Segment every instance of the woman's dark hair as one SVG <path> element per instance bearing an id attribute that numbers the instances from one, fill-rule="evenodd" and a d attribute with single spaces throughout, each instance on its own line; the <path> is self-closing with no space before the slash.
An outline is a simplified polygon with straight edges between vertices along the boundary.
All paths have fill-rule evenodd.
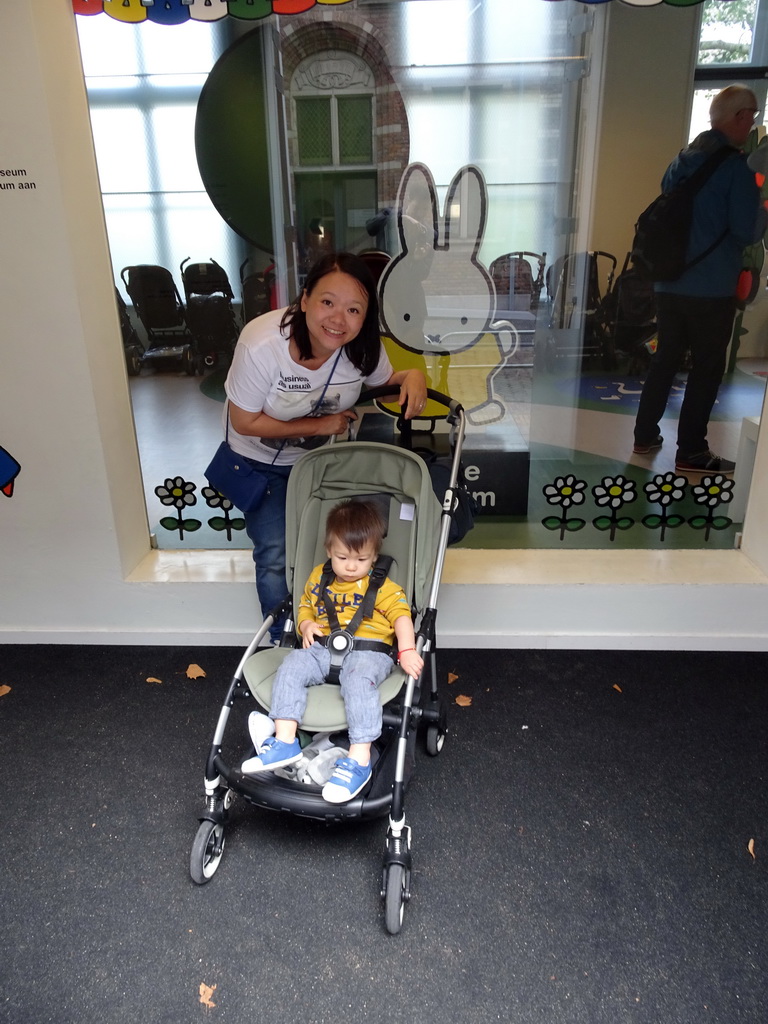
<path id="1" fill-rule="evenodd" d="M 378 362 L 380 353 L 379 313 L 375 282 L 365 262 L 356 255 L 346 252 L 328 253 L 315 263 L 308 273 L 303 291 L 285 311 L 280 324 L 282 330 L 288 330 L 295 341 L 302 361 L 312 358 L 312 350 L 304 312 L 301 308 L 302 294 L 310 295 L 322 277 L 335 271 L 339 271 L 357 280 L 367 294 L 368 304 L 363 324 L 357 336 L 345 345 L 346 353 L 353 364 L 364 377 L 372 374 Z"/>
<path id="2" fill-rule="evenodd" d="M 331 509 L 326 520 L 325 547 L 329 547 L 333 539 L 340 541 L 352 552 L 359 552 L 370 544 L 378 555 L 386 530 L 386 524 L 379 508 L 374 502 L 351 499 L 340 502 Z"/>

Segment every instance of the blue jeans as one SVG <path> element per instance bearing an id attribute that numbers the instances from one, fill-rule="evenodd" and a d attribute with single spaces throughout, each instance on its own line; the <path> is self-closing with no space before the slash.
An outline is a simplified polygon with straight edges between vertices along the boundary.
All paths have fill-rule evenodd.
<path id="1" fill-rule="evenodd" d="M 375 651 L 350 651 L 345 658 L 340 671 L 340 686 L 346 712 L 350 743 L 371 743 L 380 736 L 382 727 L 382 710 L 378 688 L 393 670 L 393 661 L 386 653 Z M 304 715 L 307 702 L 307 688 L 325 682 L 330 666 L 330 653 L 326 647 L 314 642 L 310 647 L 295 650 L 286 656 L 277 672 L 273 686 L 270 713 L 270 718 L 292 720 L 300 723 Z"/>
<path id="2" fill-rule="evenodd" d="M 256 586 L 263 617 L 267 616 L 289 593 L 286 576 L 285 526 L 286 516 L 285 509 L 287 482 L 292 466 L 272 466 L 247 460 L 268 478 L 268 489 L 257 509 L 244 514 L 246 532 L 253 545 L 253 557 L 255 564 Z M 281 636 L 282 619 L 273 624 L 270 631 L 271 639 L 276 640 Z"/>

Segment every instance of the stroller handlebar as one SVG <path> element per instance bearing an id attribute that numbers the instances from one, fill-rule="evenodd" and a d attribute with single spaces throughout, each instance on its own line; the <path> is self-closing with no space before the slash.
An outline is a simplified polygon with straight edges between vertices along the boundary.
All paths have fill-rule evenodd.
<path id="1" fill-rule="evenodd" d="M 389 384 L 362 390 L 356 404 L 362 404 L 369 401 L 379 400 L 385 397 L 399 396 L 400 390 L 400 385 Z M 427 393 L 428 398 L 446 407 L 448 411 L 445 418 L 451 421 L 463 410 L 461 403 L 438 391 L 428 388 Z"/>

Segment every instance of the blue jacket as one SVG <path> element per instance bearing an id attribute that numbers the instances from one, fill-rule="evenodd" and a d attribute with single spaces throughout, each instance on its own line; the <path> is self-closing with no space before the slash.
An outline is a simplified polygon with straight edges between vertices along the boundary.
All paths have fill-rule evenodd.
<path id="1" fill-rule="evenodd" d="M 754 173 L 748 168 L 744 154 L 728 157 L 701 188 L 694 201 L 694 215 L 687 256 L 691 260 L 704 251 L 728 228 L 728 234 L 710 254 L 674 281 L 655 283 L 655 291 L 698 297 L 729 297 L 735 294 L 744 249 L 761 238 L 766 228 L 766 212 L 762 207 Z M 663 176 L 662 188 L 667 191 L 689 176 L 719 147 L 729 143 L 720 131 L 710 130 L 701 134 L 674 159 Z"/>

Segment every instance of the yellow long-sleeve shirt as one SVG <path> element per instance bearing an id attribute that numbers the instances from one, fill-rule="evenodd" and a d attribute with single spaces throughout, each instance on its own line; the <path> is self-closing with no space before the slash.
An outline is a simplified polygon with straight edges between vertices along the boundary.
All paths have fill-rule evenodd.
<path id="1" fill-rule="evenodd" d="M 372 639 L 392 644 L 395 638 L 394 621 L 404 615 L 412 615 L 404 590 L 387 576 L 378 591 L 373 612 L 370 617 L 364 618 L 356 634 L 359 638 Z M 370 576 L 352 583 L 342 582 L 335 578 L 327 590 L 332 598 L 341 629 L 348 625 L 367 592 Z M 314 568 L 307 581 L 297 612 L 297 626 L 307 620 L 315 621 L 325 633 L 331 633 L 331 628 L 324 606 L 320 601 L 320 584 L 323 567 L 322 563 Z"/>

